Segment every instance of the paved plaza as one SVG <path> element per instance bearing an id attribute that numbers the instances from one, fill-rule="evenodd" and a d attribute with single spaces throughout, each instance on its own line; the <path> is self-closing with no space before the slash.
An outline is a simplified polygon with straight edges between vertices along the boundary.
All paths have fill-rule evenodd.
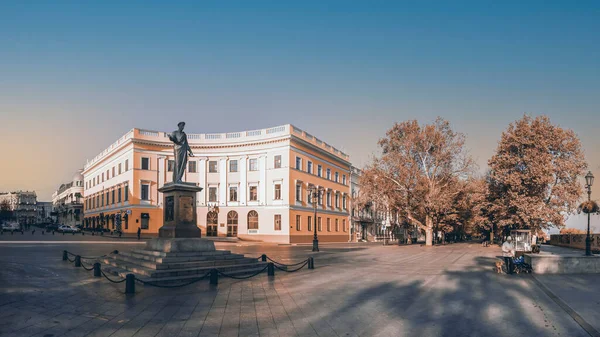
<path id="1" fill-rule="evenodd" d="M 292 273 L 277 272 L 273 280 L 265 274 L 243 281 L 220 278 L 218 287 L 211 287 L 206 280 L 183 288 L 169 289 L 138 286 L 136 295 L 124 295 L 124 283 L 114 285 L 103 278 L 94 278 L 91 273 L 61 260 L 63 248 L 85 256 L 101 255 L 115 249 L 124 250 L 141 247 L 142 241 L 84 236 L 0 236 L 0 336 L 370 336 L 594 336 L 600 328 L 600 317 L 597 309 L 600 304 L 600 276 L 594 275 L 504 275 L 493 272 L 495 257 L 501 254 L 499 247 L 484 248 L 477 244 L 462 243 L 436 247 L 410 246 L 383 246 L 379 244 L 324 244 L 320 253 L 312 253 L 309 246 L 268 245 L 253 243 L 217 243 L 217 248 L 254 256 L 264 253 L 283 263 L 292 263 L 314 255 L 316 268 Z"/>

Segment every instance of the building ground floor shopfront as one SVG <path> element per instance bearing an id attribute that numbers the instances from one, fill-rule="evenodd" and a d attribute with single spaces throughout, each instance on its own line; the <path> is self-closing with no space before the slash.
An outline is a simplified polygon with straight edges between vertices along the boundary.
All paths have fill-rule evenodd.
<path id="1" fill-rule="evenodd" d="M 314 212 L 308 209 L 291 209 L 287 206 L 242 206 L 238 207 L 197 207 L 197 222 L 203 237 L 227 237 L 238 238 L 242 240 L 278 243 L 311 243 L 314 235 L 315 221 Z M 126 233 L 136 233 L 140 227 L 142 234 L 158 235 L 159 228 L 163 225 L 163 215 L 162 208 L 124 207 L 122 208 L 85 213 L 84 228 L 100 230 L 118 231 L 118 214 L 121 214 L 121 232 Z M 318 212 L 316 220 L 317 234 L 320 242 L 348 242 L 350 238 L 350 229 L 348 215 L 343 212 Z"/>

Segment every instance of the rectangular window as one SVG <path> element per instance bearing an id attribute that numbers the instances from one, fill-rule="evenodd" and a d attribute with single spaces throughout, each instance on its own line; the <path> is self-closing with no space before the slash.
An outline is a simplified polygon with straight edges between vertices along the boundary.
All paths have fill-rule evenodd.
<path id="1" fill-rule="evenodd" d="M 237 191 L 237 187 L 235 187 L 231 186 L 229 189 L 229 201 L 235 202 L 238 201 Z"/>
<path id="2" fill-rule="evenodd" d="M 300 157 L 296 157 L 295 168 L 298 170 L 302 170 L 302 159 Z"/>
<path id="3" fill-rule="evenodd" d="M 114 166 L 112 169 L 112 177 L 116 176 L 115 175 L 116 169 Z"/>
<path id="4" fill-rule="evenodd" d="M 209 187 L 209 202 L 216 202 L 217 200 L 217 187 Z"/>
<path id="5" fill-rule="evenodd" d="M 330 207 L 331 207 L 331 193 L 332 192 L 328 191 L 326 196 L 327 206 Z"/>
<path id="6" fill-rule="evenodd" d="M 120 162 L 118 165 L 118 174 L 121 174 L 122 172 L 122 165 Z"/>
<path id="7" fill-rule="evenodd" d="M 312 216 L 308 216 L 307 223 L 307 228 L 309 232 L 312 232 L 313 221 Z"/>
<path id="8" fill-rule="evenodd" d="M 106 173 L 106 180 L 108 181 L 110 177 L 109 176 L 109 170 L 107 170 Z"/>
<path id="9" fill-rule="evenodd" d="M 229 172 L 238 172 L 238 160 L 230 160 L 229 165 Z"/>
<path id="10" fill-rule="evenodd" d="M 113 189 L 111 193 L 112 193 L 112 204 L 114 205 L 116 201 L 115 196 L 115 190 Z"/>
<path id="11" fill-rule="evenodd" d="M 281 168 L 281 155 L 275 155 L 274 158 L 274 168 Z"/>
<path id="12" fill-rule="evenodd" d="M 141 187 L 141 200 L 149 200 L 149 185 L 147 184 L 142 184 Z"/>
<path id="13" fill-rule="evenodd" d="M 336 193 L 335 198 L 335 207 L 338 208 L 339 208 L 339 194 Z"/>
<path id="14" fill-rule="evenodd" d="M 249 171 L 258 171 L 258 163 L 256 158 L 252 158 L 254 159 L 249 159 Z"/>
<path id="15" fill-rule="evenodd" d="M 296 229 L 297 231 L 301 231 L 301 217 L 300 215 L 296 215 Z"/>
<path id="16" fill-rule="evenodd" d="M 217 161 L 209 161 L 209 173 L 215 173 L 219 172 L 217 170 Z"/>
<path id="17" fill-rule="evenodd" d="M 318 195 L 318 203 L 319 205 L 323 205 L 323 193 L 319 192 Z"/>
<path id="18" fill-rule="evenodd" d="M 102 176 L 101 181 L 104 182 L 104 173 L 102 173 L 101 176 L 101 178 Z"/>
<path id="19" fill-rule="evenodd" d="M 327 231 L 330 232 L 331 230 L 331 222 L 330 220 L 332 219 L 328 218 L 327 219 Z"/>
<path id="20" fill-rule="evenodd" d="M 103 208 L 104 204 L 104 193 L 102 193 L 101 196 L 101 205 Z"/>
<path id="21" fill-rule="evenodd" d="M 275 184 L 274 197 L 275 200 L 281 200 L 281 184 Z"/>
<path id="22" fill-rule="evenodd" d="M 322 231 L 322 224 L 321 217 L 318 217 L 317 220 L 317 229 L 318 231 Z"/>
<path id="23" fill-rule="evenodd" d="M 110 204 L 109 195 L 109 191 L 107 191 L 106 194 L 106 205 L 108 206 Z"/>
<path id="24" fill-rule="evenodd" d="M 120 187 L 119 186 L 117 195 L 118 197 L 118 202 L 120 203 L 122 199 L 122 191 Z"/>
<path id="25" fill-rule="evenodd" d="M 337 172 L 335 172 L 335 182 L 339 182 L 339 173 Z"/>
<path id="26" fill-rule="evenodd" d="M 149 158 L 142 157 L 141 162 L 141 169 L 144 170 L 150 170 L 150 162 Z M 127 163 L 126 161 L 126 165 L 127 167 Z"/>
<path id="27" fill-rule="evenodd" d="M 339 232 L 339 219 L 335 219 L 335 231 L 338 232 Z"/>
<path id="28" fill-rule="evenodd" d="M 274 230 L 279 231 L 281 231 L 281 215 L 279 214 L 275 214 L 274 217 Z"/>
<path id="29" fill-rule="evenodd" d="M 167 171 L 169 172 L 173 172 L 175 167 L 175 161 L 173 160 L 168 160 L 167 163 Z"/>
<path id="30" fill-rule="evenodd" d="M 124 188 L 124 201 L 128 201 L 128 194 L 129 196 L 128 189 L 128 185 L 125 185 Z"/>
<path id="31" fill-rule="evenodd" d="M 346 206 L 346 194 L 344 194 L 342 200 L 343 198 L 342 203 L 342 204 L 344 211 L 347 207 Z"/>
<path id="32" fill-rule="evenodd" d="M 301 193 L 302 191 L 301 184 L 296 184 L 296 201 L 302 201 L 302 197 Z"/>
<path id="33" fill-rule="evenodd" d="M 125 171 L 128 171 L 128 160 L 129 159 L 125 160 Z"/>
<path id="34" fill-rule="evenodd" d="M 322 177 L 322 166 L 320 165 L 318 165 L 317 169 L 317 173 L 318 177 Z"/>
<path id="35" fill-rule="evenodd" d="M 345 233 L 347 231 L 346 226 L 346 221 L 344 218 L 342 221 L 342 228 Z"/>
<path id="36" fill-rule="evenodd" d="M 188 172 L 192 173 L 196 173 L 197 169 L 197 162 L 195 161 L 190 161 L 188 164 Z"/>
<path id="37" fill-rule="evenodd" d="M 327 168 L 326 173 L 326 178 L 329 180 L 331 180 L 331 169 Z"/>
<path id="38" fill-rule="evenodd" d="M 311 194 L 310 190 L 307 189 L 307 202 L 308 204 L 312 204 L 312 192 Z"/>
<path id="39" fill-rule="evenodd" d="M 311 174 L 313 173 L 313 169 L 312 171 L 313 167 L 312 168 L 313 164 L 311 161 L 308 161 L 307 164 L 307 171 L 310 175 Z"/>
<path id="40" fill-rule="evenodd" d="M 257 186 L 250 186 L 249 191 L 250 189 L 249 200 L 252 201 L 257 201 Z"/>
<path id="41" fill-rule="evenodd" d="M 346 185 L 346 175 L 343 175 L 342 178 L 342 184 L 345 185 Z"/>

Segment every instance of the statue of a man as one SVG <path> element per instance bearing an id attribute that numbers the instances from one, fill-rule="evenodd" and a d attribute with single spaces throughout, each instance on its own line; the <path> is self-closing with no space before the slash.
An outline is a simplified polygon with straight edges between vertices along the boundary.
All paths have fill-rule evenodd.
<path id="1" fill-rule="evenodd" d="M 188 152 L 189 156 L 193 156 L 192 151 L 188 143 L 186 134 L 183 131 L 186 122 L 181 122 L 177 124 L 179 129 L 173 132 L 168 136 L 171 141 L 175 144 L 174 148 L 175 166 L 173 170 L 173 182 L 178 183 L 182 182 L 183 175 L 185 171 L 188 159 Z"/>

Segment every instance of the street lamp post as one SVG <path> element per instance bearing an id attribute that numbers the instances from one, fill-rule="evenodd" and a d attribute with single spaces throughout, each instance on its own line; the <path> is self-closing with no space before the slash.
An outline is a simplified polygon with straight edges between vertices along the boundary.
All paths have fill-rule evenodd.
<path id="1" fill-rule="evenodd" d="M 591 250 L 591 246 L 590 225 L 590 212 L 587 213 L 588 217 L 587 229 L 586 242 L 586 256 L 590 256 L 592 255 Z M 591 199 L 591 186 L 593 185 L 594 177 L 590 170 L 586 175 L 585 177 L 587 193 L 588 193 L 588 201 L 592 200 Z"/>
<path id="2" fill-rule="evenodd" d="M 321 187 L 310 186 L 308 189 L 308 192 L 310 196 L 313 206 L 314 212 L 314 225 L 313 246 L 312 251 L 315 252 L 319 252 L 318 242 L 317 229 L 317 204 L 320 196 L 324 189 Z"/>

